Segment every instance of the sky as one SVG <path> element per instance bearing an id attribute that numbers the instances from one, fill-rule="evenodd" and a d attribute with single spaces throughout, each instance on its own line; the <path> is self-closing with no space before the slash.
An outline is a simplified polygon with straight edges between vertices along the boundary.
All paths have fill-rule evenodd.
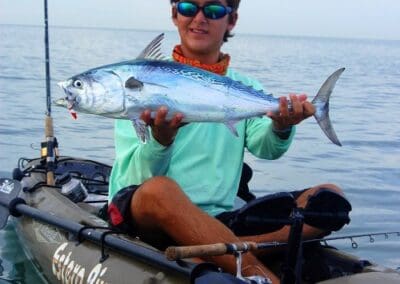
<path id="1" fill-rule="evenodd" d="M 242 33 L 297 36 L 315 36 L 349 38 L 364 38 L 400 40 L 400 0 L 242 0 L 239 12 L 239 21 L 234 33 Z M 169 0 L 48 0 L 49 14 L 49 24 L 57 26 L 69 26 L 119 28 L 165 31 L 175 30 L 171 21 Z M 0 0 L 0 24 L 14 24 L 43 25 L 43 0 Z"/>

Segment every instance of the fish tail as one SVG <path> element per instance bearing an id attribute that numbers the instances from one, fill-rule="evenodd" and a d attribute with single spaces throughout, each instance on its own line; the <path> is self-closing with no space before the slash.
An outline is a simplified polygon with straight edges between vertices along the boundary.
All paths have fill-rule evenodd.
<path id="1" fill-rule="evenodd" d="M 331 123 L 329 116 L 329 102 L 330 96 L 333 90 L 338 79 L 342 73 L 346 68 L 340 68 L 330 75 L 323 84 L 315 97 L 312 102 L 316 109 L 314 116 L 318 123 L 320 127 L 328 138 L 335 144 L 339 146 L 342 146 L 341 142 L 339 141 Z"/>

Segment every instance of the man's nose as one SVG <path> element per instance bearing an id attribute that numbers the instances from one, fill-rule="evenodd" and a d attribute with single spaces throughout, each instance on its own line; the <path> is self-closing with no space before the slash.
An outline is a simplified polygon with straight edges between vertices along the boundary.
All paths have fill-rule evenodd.
<path id="1" fill-rule="evenodd" d="M 206 22 L 207 20 L 207 19 L 204 14 L 203 9 L 200 9 L 194 17 L 193 20 L 201 22 Z"/>

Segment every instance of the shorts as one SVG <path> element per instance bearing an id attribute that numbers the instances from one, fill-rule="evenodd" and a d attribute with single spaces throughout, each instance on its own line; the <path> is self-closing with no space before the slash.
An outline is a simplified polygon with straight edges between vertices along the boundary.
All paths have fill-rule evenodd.
<path id="1" fill-rule="evenodd" d="M 120 190 L 113 198 L 108 206 L 108 210 L 109 222 L 112 227 L 133 237 L 140 237 L 141 240 L 151 245 L 160 250 L 165 250 L 169 246 L 174 245 L 178 245 L 168 235 L 161 233 L 154 234 L 150 232 L 140 232 L 137 230 L 137 226 L 131 214 L 130 206 L 132 197 L 140 185 L 132 185 L 127 187 Z"/>
<path id="2" fill-rule="evenodd" d="M 112 226 L 125 231 L 131 231 L 135 226 L 131 215 L 130 208 L 131 200 L 133 195 L 140 185 L 132 185 L 122 189 L 116 193 L 111 202 L 108 206 L 108 210 L 107 210 L 109 218 L 109 222 Z"/>

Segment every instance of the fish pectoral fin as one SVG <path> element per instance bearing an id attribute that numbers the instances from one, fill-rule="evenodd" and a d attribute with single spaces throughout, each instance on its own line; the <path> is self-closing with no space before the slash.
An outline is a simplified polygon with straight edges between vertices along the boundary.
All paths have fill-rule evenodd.
<path id="1" fill-rule="evenodd" d="M 228 128 L 234 136 L 239 137 L 239 135 L 236 129 L 235 124 L 238 122 L 236 121 L 228 121 L 224 123 Z"/>
<path id="2" fill-rule="evenodd" d="M 130 77 L 125 83 L 125 88 L 141 91 L 139 90 L 142 90 L 144 85 L 143 82 L 140 81 L 133 77 Z"/>
<path id="3" fill-rule="evenodd" d="M 140 141 L 144 144 L 150 139 L 150 135 L 149 130 L 145 122 L 141 119 L 137 118 L 132 120 L 132 124 Z"/>

